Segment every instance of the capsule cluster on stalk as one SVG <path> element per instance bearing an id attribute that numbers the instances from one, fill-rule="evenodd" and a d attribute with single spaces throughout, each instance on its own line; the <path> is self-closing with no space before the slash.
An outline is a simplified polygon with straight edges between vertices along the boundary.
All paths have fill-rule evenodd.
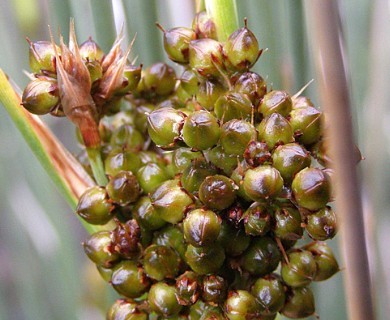
<path id="1" fill-rule="evenodd" d="M 245 26 L 234 32 L 223 44 L 216 39 L 215 26 L 204 11 L 196 15 L 192 28 L 179 27 L 163 31 L 164 47 L 169 58 L 183 67 L 183 73 L 178 77 L 173 68 L 163 63 L 156 63 L 142 70 L 129 64 L 116 43 L 106 56 L 91 39 L 80 46 L 80 54 L 90 74 L 92 84 L 90 93 L 98 109 L 98 127 L 105 170 L 109 181 L 107 185 L 91 187 L 80 198 L 76 212 L 89 223 L 103 225 L 114 219 L 117 228 L 92 234 L 83 244 L 86 254 L 96 265 L 101 274 L 123 298 L 116 301 L 108 311 L 107 319 L 188 319 L 192 320 L 223 319 L 237 320 L 259 319 L 272 320 L 279 313 L 294 320 L 315 314 L 314 296 L 309 286 L 312 281 L 325 281 L 340 270 L 331 248 L 323 241 L 333 238 L 337 231 L 336 215 L 329 205 L 332 195 L 325 141 L 322 136 L 324 122 L 322 112 L 305 96 L 292 96 L 285 91 L 269 89 L 263 77 L 250 70 L 262 53 L 255 35 Z M 33 112 L 39 114 L 61 110 L 61 102 L 56 91 L 56 60 L 61 59 L 61 46 L 54 55 L 53 43 L 30 43 L 30 62 L 35 78 L 24 91 L 23 106 Z M 118 65 L 122 65 L 116 89 L 103 91 L 105 75 Z M 84 150 L 77 159 L 91 172 Z M 311 237 L 312 242 L 297 242 Z"/>

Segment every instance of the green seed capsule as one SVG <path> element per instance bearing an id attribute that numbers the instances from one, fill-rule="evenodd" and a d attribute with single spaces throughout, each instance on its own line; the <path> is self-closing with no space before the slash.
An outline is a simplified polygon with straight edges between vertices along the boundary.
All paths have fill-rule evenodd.
<path id="1" fill-rule="evenodd" d="M 271 228 L 271 212 L 269 208 L 259 203 L 255 202 L 248 208 L 244 214 L 243 218 L 244 222 L 245 233 L 249 235 L 256 236 L 263 236 L 269 232 Z"/>
<path id="2" fill-rule="evenodd" d="M 124 95 L 133 91 L 137 88 L 140 81 L 141 80 L 142 68 L 141 66 L 127 65 L 126 65 L 124 69 L 123 76 L 123 81 L 121 87 L 115 91 L 115 94 L 120 95 Z"/>
<path id="3" fill-rule="evenodd" d="M 306 107 L 301 107 L 293 110 L 290 114 L 290 123 L 299 142 L 305 145 L 309 145 L 315 143 L 320 139 L 322 132 L 322 113 L 313 107 L 308 106 Z"/>
<path id="4" fill-rule="evenodd" d="M 159 62 L 152 65 L 146 69 L 142 75 L 141 82 L 141 87 L 148 93 L 152 96 L 156 95 L 161 97 L 170 95 L 174 91 L 176 83 L 176 75 L 174 69 L 164 63 Z"/>
<path id="5" fill-rule="evenodd" d="M 180 82 L 179 87 L 182 87 L 184 90 L 190 97 L 194 95 L 198 92 L 199 85 L 199 81 L 194 71 L 190 69 L 186 69 L 182 74 L 180 77 Z"/>
<path id="6" fill-rule="evenodd" d="M 235 71 L 246 71 L 250 69 L 256 62 L 259 56 L 259 45 L 257 40 L 254 34 L 245 26 L 245 27 L 237 30 L 231 34 L 224 45 L 224 54 L 227 58 L 229 62 L 229 66 Z"/>
<path id="7" fill-rule="evenodd" d="M 102 50 L 94 40 L 90 37 L 89 38 L 89 39 L 82 43 L 79 48 L 79 51 L 82 58 L 87 61 L 96 61 L 101 62 L 104 56 L 104 52 Z"/>
<path id="8" fill-rule="evenodd" d="M 179 138 L 181 129 L 184 122 L 185 116 L 181 111 L 170 108 L 160 108 L 162 109 L 157 109 L 151 112 L 148 117 L 148 132 L 150 137 L 156 145 L 165 148 L 173 147 L 175 143 Z"/>
<path id="9" fill-rule="evenodd" d="M 263 236 L 265 237 L 255 238 L 245 253 L 243 254 L 241 264 L 244 269 L 254 275 L 263 276 L 274 271 L 277 267 L 281 259 L 281 253 L 276 243 L 269 236 Z"/>
<path id="10" fill-rule="evenodd" d="M 305 148 L 295 142 L 290 144 L 282 145 L 277 147 L 274 151 L 272 155 L 273 165 L 280 173 L 282 177 L 285 182 L 291 182 L 295 175 L 300 171 L 305 168 L 310 166 L 311 162 L 311 158 L 309 152 Z"/>
<path id="11" fill-rule="evenodd" d="M 326 207 L 308 216 L 307 217 L 306 225 L 306 229 L 310 237 L 315 240 L 324 241 L 332 238 L 336 235 L 337 231 L 337 220 L 336 215 L 330 207 Z"/>
<path id="12" fill-rule="evenodd" d="M 217 167 L 223 171 L 223 173 L 229 176 L 233 173 L 233 171 L 241 160 L 239 156 L 232 154 L 230 154 L 226 153 L 220 145 L 217 145 L 217 146 L 213 148 L 207 153 L 209 161 Z"/>
<path id="13" fill-rule="evenodd" d="M 295 200 L 298 204 L 300 206 L 313 211 L 318 210 L 324 208 L 326 204 L 330 201 L 330 181 L 327 175 L 321 170 L 317 168 L 305 168 L 295 175 L 294 179 L 292 183 L 292 189 Z"/>
<path id="14" fill-rule="evenodd" d="M 196 34 L 194 30 L 189 28 L 182 27 L 178 27 L 174 28 L 168 30 L 164 32 L 164 48 L 169 58 L 173 61 L 182 64 L 187 64 L 189 61 L 189 42 L 196 39 Z"/>
<path id="15" fill-rule="evenodd" d="M 203 159 L 205 159 L 204 158 L 201 152 L 195 151 L 189 148 L 186 148 L 182 147 L 182 148 L 175 149 L 173 153 L 172 160 L 175 170 L 176 173 L 180 173 L 184 171 L 191 163 L 193 159 L 199 159 L 199 161 Z"/>
<path id="16" fill-rule="evenodd" d="M 244 153 L 244 160 L 245 158 L 247 164 L 252 167 L 257 167 L 261 165 L 266 164 L 271 162 L 271 153 L 269 152 L 267 144 L 257 141 L 250 141 Z"/>
<path id="17" fill-rule="evenodd" d="M 324 242 L 312 242 L 304 247 L 304 249 L 312 253 L 317 267 L 317 272 L 314 281 L 320 281 L 327 280 L 335 274 L 340 270 L 338 263 L 330 247 Z"/>
<path id="18" fill-rule="evenodd" d="M 105 168 L 106 174 L 110 176 L 114 176 L 118 174 L 122 171 L 131 171 L 134 175 L 138 171 L 141 166 L 141 160 L 138 155 L 133 152 L 129 150 L 123 150 L 115 147 L 112 151 L 110 151 L 105 160 Z"/>
<path id="19" fill-rule="evenodd" d="M 202 315 L 199 320 L 226 320 L 226 318 L 224 315 L 224 313 L 220 307 L 217 307 L 209 306 L 205 312 Z"/>
<path id="20" fill-rule="evenodd" d="M 190 147 L 196 150 L 204 150 L 208 149 L 212 147 L 218 142 L 220 135 L 220 127 L 217 120 L 211 113 L 207 111 L 202 110 L 200 111 L 196 111 L 190 115 L 185 119 L 184 124 L 182 130 L 182 137 L 185 143 Z"/>
<path id="21" fill-rule="evenodd" d="M 312 254 L 308 251 L 300 250 L 299 250 L 288 253 L 288 263 L 283 261 L 282 264 L 281 275 L 284 281 L 288 286 L 295 287 L 301 287 L 309 285 L 316 275 L 317 270 L 315 261 Z"/>
<path id="22" fill-rule="evenodd" d="M 77 214 L 81 216 L 84 220 L 91 224 L 98 225 L 102 225 L 106 223 L 111 220 L 113 207 L 108 198 L 105 190 L 103 187 L 95 186 L 86 190 L 82 195 L 79 200 L 76 210 Z"/>
<path id="23" fill-rule="evenodd" d="M 151 197 L 153 207 L 162 219 L 170 223 L 175 224 L 183 220 L 184 214 L 187 209 L 193 202 L 192 198 L 181 188 L 177 185 L 177 181 L 168 180 L 155 190 Z"/>
<path id="24" fill-rule="evenodd" d="M 294 138 L 293 129 L 288 121 L 281 115 L 277 113 L 272 113 L 272 114 L 263 119 L 257 128 L 259 136 L 259 140 L 266 143 L 268 145 L 269 149 L 273 149 L 276 145 L 289 143 L 294 142 Z"/>
<path id="25" fill-rule="evenodd" d="M 229 320 L 252 320 L 259 319 L 259 307 L 256 302 L 255 297 L 251 295 L 248 291 L 244 290 L 238 290 L 236 291 L 230 291 L 227 299 L 225 303 L 224 308 L 225 314 Z"/>
<path id="26" fill-rule="evenodd" d="M 236 92 L 247 95 L 251 101 L 254 106 L 257 106 L 261 100 L 267 92 L 267 85 L 265 81 L 261 76 L 254 72 L 246 72 L 241 74 L 239 78 L 235 81 L 233 89 Z"/>
<path id="27" fill-rule="evenodd" d="M 271 315 L 276 313 L 280 311 L 284 305 L 285 301 L 285 292 L 283 284 L 279 276 L 275 274 L 271 274 L 269 275 L 258 279 L 253 286 L 251 292 L 256 299 L 256 301 L 260 307 L 260 313 L 263 315 Z"/>
<path id="28" fill-rule="evenodd" d="M 214 111 L 216 115 L 223 123 L 235 119 L 239 119 L 247 121 L 250 121 L 253 111 L 253 107 L 252 103 L 246 94 L 241 93 L 237 92 L 232 92 L 226 94 L 222 96 L 216 101 Z"/>
<path id="29" fill-rule="evenodd" d="M 302 238 L 303 232 L 302 224 L 302 220 L 300 212 L 296 209 L 292 207 L 283 207 L 276 210 L 274 214 L 275 224 L 273 229 L 275 236 L 281 239 L 288 240 L 297 240 Z"/>
<path id="30" fill-rule="evenodd" d="M 246 149 L 249 142 L 253 140 L 256 140 L 257 134 L 256 130 L 252 124 L 243 120 L 232 120 L 227 122 L 221 127 L 221 131 L 220 142 L 223 149 L 227 154 L 238 155 L 243 155 Z"/>
<path id="31" fill-rule="evenodd" d="M 178 302 L 176 298 L 175 291 L 175 287 L 169 285 L 165 283 L 160 282 L 153 285 L 150 289 L 148 296 L 148 300 L 150 308 L 155 312 L 160 315 L 167 317 L 173 316 L 178 314 L 182 308 L 182 307 Z"/>
<path id="32" fill-rule="evenodd" d="M 144 294 L 148 290 L 150 285 L 150 281 L 145 274 L 142 268 L 137 266 L 137 262 L 129 260 L 125 260 L 117 264 L 112 275 L 111 283 L 114 289 L 120 294 L 125 296 L 129 298 L 137 298 Z"/>
<path id="33" fill-rule="evenodd" d="M 245 174 L 243 186 L 246 193 L 252 200 L 257 201 L 262 201 L 277 197 L 282 191 L 283 187 L 283 179 L 280 174 L 278 170 L 268 165 L 264 165 L 256 168 L 247 170 L 246 174 Z"/>
<path id="34" fill-rule="evenodd" d="M 168 246 L 175 250 L 184 261 L 185 258 L 185 252 L 187 248 L 187 245 L 184 239 L 184 235 L 182 231 L 176 226 L 168 225 L 156 233 L 153 240 L 153 243 L 164 246 Z"/>
<path id="35" fill-rule="evenodd" d="M 259 112 L 265 117 L 270 115 L 273 113 L 277 113 L 285 117 L 291 112 L 292 108 L 292 100 L 288 93 L 283 91 L 274 90 L 267 93 L 263 98 L 262 102 L 259 107 Z"/>
<path id="36" fill-rule="evenodd" d="M 300 288 L 291 288 L 287 293 L 286 303 L 280 313 L 289 318 L 296 319 L 301 318 L 305 318 L 315 313 L 315 303 L 314 296 L 310 288 L 306 287 Z"/>
<path id="37" fill-rule="evenodd" d="M 194 246 L 205 246 L 212 245 L 218 237 L 220 231 L 221 219 L 211 210 L 196 209 L 189 212 L 183 222 L 183 229 L 185 238 L 188 243 Z"/>
<path id="38" fill-rule="evenodd" d="M 111 239 L 111 235 L 109 231 L 101 231 L 91 235 L 87 241 L 83 243 L 84 250 L 87 255 L 93 262 L 99 266 L 104 266 L 102 267 L 108 268 L 112 267 L 119 259 L 119 255 L 115 252 L 111 251 L 110 248 L 112 244 Z"/>
<path id="39" fill-rule="evenodd" d="M 186 271 L 185 273 L 179 276 L 176 280 L 176 297 L 180 305 L 188 306 L 196 303 L 199 297 L 201 292 L 201 288 L 199 280 L 197 274 L 191 271 Z"/>
<path id="40" fill-rule="evenodd" d="M 121 299 L 115 301 L 108 311 L 106 319 L 109 320 L 146 320 L 148 319 L 148 315 L 144 312 L 139 310 L 136 303 L 132 301 Z"/>
<path id="41" fill-rule="evenodd" d="M 23 107 L 31 113 L 39 115 L 43 115 L 48 113 L 57 106 L 60 101 L 59 96 L 57 82 L 52 80 L 37 78 L 30 82 L 24 90 L 22 97 L 22 103 Z"/>
<path id="42" fill-rule="evenodd" d="M 206 11 L 201 11 L 196 14 L 193 20 L 192 25 L 192 29 L 195 30 L 196 34 L 197 34 L 197 38 L 201 39 L 204 38 L 217 39 L 217 35 L 216 28 L 215 24 Z"/>
<path id="43" fill-rule="evenodd" d="M 236 197 L 236 193 L 237 187 L 233 181 L 229 178 L 225 176 L 221 175 L 214 175 L 206 178 L 200 186 L 199 191 L 199 199 L 209 208 L 217 210 L 222 210 L 227 208 L 234 203 Z"/>
<path id="44" fill-rule="evenodd" d="M 55 50 L 53 44 L 49 41 L 41 41 L 33 42 L 28 40 L 29 44 L 29 60 L 30 68 L 33 73 L 40 73 L 43 71 L 48 71 L 52 73 L 56 73 L 55 58 Z M 59 47 L 55 45 L 57 52 L 61 51 Z"/>
<path id="45" fill-rule="evenodd" d="M 118 226 L 113 230 L 111 235 L 112 243 L 112 250 L 118 253 L 123 258 L 127 259 L 131 259 L 135 258 L 139 255 L 141 244 L 141 230 L 136 220 L 132 219 L 122 224 L 118 224 Z"/>
<path id="46" fill-rule="evenodd" d="M 195 304 L 190 307 L 189 312 L 189 320 L 200 320 L 201 318 L 211 307 L 210 305 L 205 303 L 200 299 L 195 303 Z"/>
<path id="47" fill-rule="evenodd" d="M 220 303 L 224 301 L 225 299 L 227 294 L 228 284 L 225 280 L 225 279 L 217 275 L 208 275 L 203 278 L 202 285 L 202 297 L 203 301 L 211 303 Z"/>
<path id="48" fill-rule="evenodd" d="M 213 111 L 216 102 L 219 98 L 222 95 L 226 92 L 226 88 L 219 82 L 215 80 L 213 81 L 202 81 L 200 82 L 198 90 L 196 94 L 196 99 L 199 104 L 204 108 L 209 111 Z"/>
<path id="49" fill-rule="evenodd" d="M 132 211 L 134 217 L 141 226 L 148 230 L 155 230 L 159 229 L 167 223 L 162 219 L 161 219 L 151 204 L 150 197 L 144 196 L 139 199 L 136 203 Z"/>
<path id="50" fill-rule="evenodd" d="M 243 184 L 245 173 L 249 168 L 249 167 L 246 161 L 241 161 L 236 168 L 235 168 L 230 177 L 235 183 L 238 186 L 237 195 L 244 200 L 248 202 L 252 202 L 252 199 L 248 197 L 244 189 Z"/>
<path id="51" fill-rule="evenodd" d="M 141 150 L 145 142 L 144 138 L 139 131 L 135 129 L 133 125 L 124 124 L 119 127 L 113 131 L 110 141 L 110 144 L 115 147 L 118 147 L 124 149 L 136 151 Z"/>
<path id="52" fill-rule="evenodd" d="M 160 281 L 166 278 L 174 278 L 178 274 L 179 270 L 180 259 L 173 249 L 169 247 L 160 245 L 156 245 L 152 244 L 152 245 L 145 249 L 143 261 L 143 266 L 146 273 L 149 277 L 155 280 Z"/>
<path id="53" fill-rule="evenodd" d="M 211 176 L 217 174 L 217 170 L 215 166 L 203 159 L 194 159 L 187 167 L 183 172 L 181 176 L 181 183 L 182 187 L 186 189 L 186 191 L 194 194 L 198 193 L 198 191 L 201 185 L 206 178 L 206 177 Z"/>
<path id="54" fill-rule="evenodd" d="M 112 268 L 107 268 L 100 266 L 97 265 L 97 269 L 99 273 L 104 281 L 108 282 L 110 281 L 112 276 L 113 270 Z"/>
<path id="55" fill-rule="evenodd" d="M 192 270 L 201 275 L 203 275 L 217 272 L 222 266 L 225 259 L 225 254 L 223 248 L 219 245 L 215 244 L 210 247 L 197 247 L 190 245 L 188 245 L 185 255 L 186 261 Z"/>
<path id="56" fill-rule="evenodd" d="M 156 163 L 149 163 L 142 167 L 141 167 L 137 173 L 137 177 L 140 185 L 144 193 L 148 194 L 152 192 L 164 182 L 169 179 L 169 176 L 165 169 L 160 165 Z"/>
<path id="57" fill-rule="evenodd" d="M 221 229 L 217 241 L 224 249 L 227 255 L 234 256 L 238 256 L 242 254 L 246 250 L 250 244 L 251 238 L 244 233 L 243 230 L 235 228 L 226 222 L 222 220 Z"/>
<path id="58" fill-rule="evenodd" d="M 221 76 L 220 71 L 223 67 L 222 45 L 218 41 L 211 39 L 200 39 L 191 41 L 189 45 L 189 63 L 192 68 L 201 76 L 207 78 L 217 78 Z"/>
<path id="59" fill-rule="evenodd" d="M 293 97 L 292 99 L 293 105 L 293 109 L 297 109 L 298 108 L 310 106 L 311 107 L 315 107 L 312 101 L 308 98 L 304 96 L 300 96 L 298 97 Z"/>
<path id="60" fill-rule="evenodd" d="M 125 206 L 136 201 L 140 194 L 140 187 L 136 177 L 129 171 L 122 171 L 110 179 L 110 180 L 106 187 L 106 190 L 110 199 L 114 202 L 122 206 Z"/>

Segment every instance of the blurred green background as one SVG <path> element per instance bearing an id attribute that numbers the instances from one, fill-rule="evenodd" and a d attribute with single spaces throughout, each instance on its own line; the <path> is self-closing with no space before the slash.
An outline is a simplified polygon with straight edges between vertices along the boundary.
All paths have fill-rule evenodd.
<path id="1" fill-rule="evenodd" d="M 76 218 L 25 143 L 3 108 L 0 108 L 0 265 L 0 320 L 45 319 L 104 319 L 104 313 L 114 296 L 85 257 L 80 243 L 87 235 Z M 359 146 L 366 159 L 359 165 L 363 181 L 362 194 L 367 229 L 369 253 L 378 319 L 389 319 L 390 251 L 387 246 L 390 239 L 389 191 L 390 181 L 389 159 L 390 155 L 390 4 L 385 0 L 339 0 L 342 23 L 344 29 L 345 59 L 348 69 L 356 132 Z M 132 54 L 144 65 L 160 60 L 168 60 L 163 52 L 161 31 L 155 27 L 156 20 L 166 28 L 177 26 L 190 26 L 195 4 L 190 0 L 0 0 L 0 66 L 21 89 L 29 80 L 22 70 L 28 70 L 28 47 L 25 37 L 35 40 L 48 40 L 48 24 L 56 36 L 60 30 L 67 36 L 70 17 L 74 17 L 79 44 L 91 36 L 107 51 L 110 47 L 118 30 L 124 25 L 128 45 L 137 32 L 137 37 Z M 268 48 L 254 69 L 267 79 L 269 86 L 295 93 L 311 79 L 316 79 L 308 38 L 309 25 L 305 22 L 304 0 L 240 0 L 238 5 L 240 22 L 247 16 L 249 26 L 257 36 L 262 48 Z M 330 280 L 315 286 L 318 313 L 322 320 L 342 320 L 347 318 L 343 288 L 343 271 Z M 74 128 L 66 120 L 43 117 L 65 146 L 75 154 L 78 150 L 74 136 Z M 315 81 L 305 92 L 315 103 L 319 102 Z M 337 238 L 330 243 L 338 252 Z"/>

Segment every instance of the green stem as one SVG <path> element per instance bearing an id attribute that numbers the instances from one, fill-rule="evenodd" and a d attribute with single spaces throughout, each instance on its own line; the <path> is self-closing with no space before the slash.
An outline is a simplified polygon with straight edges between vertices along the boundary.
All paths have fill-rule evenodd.
<path id="1" fill-rule="evenodd" d="M 17 92 L 13 88 L 4 72 L 0 68 L 0 101 L 4 107 L 45 170 L 73 210 L 75 210 L 80 196 L 86 189 L 94 185 L 94 183 L 77 160 L 63 147 L 53 134 L 38 117 L 27 112 L 21 105 L 21 99 Z M 111 226 L 94 226 L 87 223 L 80 218 L 83 225 L 89 233 L 93 233 L 103 229 L 107 229 Z"/>
<path id="2" fill-rule="evenodd" d="M 218 40 L 222 42 L 227 40 L 230 34 L 237 30 L 239 25 L 238 22 L 238 17 L 236 0 L 205 0 L 206 8 L 207 12 L 211 17 L 216 25 Z"/>
<path id="3" fill-rule="evenodd" d="M 88 156 L 91 166 L 93 174 L 97 182 L 100 186 L 105 186 L 108 182 L 107 178 L 105 174 L 104 166 L 102 160 L 100 150 L 100 148 L 86 148 Z"/>

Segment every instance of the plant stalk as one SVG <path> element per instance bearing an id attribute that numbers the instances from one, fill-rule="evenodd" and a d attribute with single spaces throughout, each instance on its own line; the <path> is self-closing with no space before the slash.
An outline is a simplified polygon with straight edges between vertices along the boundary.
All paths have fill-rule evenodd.
<path id="1" fill-rule="evenodd" d="M 72 209 L 75 210 L 79 198 L 86 189 L 94 185 L 93 181 L 85 171 L 81 165 L 61 144 L 46 125 L 41 121 L 39 117 L 31 114 L 22 107 L 20 95 L 15 91 L 4 72 L 0 69 L 0 101 L 4 106 L 13 121 L 40 162 Z M 108 229 L 110 226 L 93 226 L 80 219 L 84 227 L 89 233 L 93 233 L 103 229 Z"/>
<path id="2" fill-rule="evenodd" d="M 350 100 L 348 90 L 348 85 L 343 58 L 341 24 L 336 1 L 305 0 L 306 16 L 308 23 L 309 37 L 314 53 L 314 58 L 316 62 L 316 70 L 319 81 L 319 89 L 321 101 L 327 118 L 327 127 L 325 132 L 330 142 L 330 155 L 333 161 L 333 168 L 335 172 L 336 203 L 340 225 L 340 237 L 345 267 L 344 276 L 348 314 L 350 320 L 374 320 L 371 283 L 365 237 L 365 232 L 360 191 L 360 185 L 356 170 L 356 163 L 354 153 L 355 145 L 353 135 Z"/>
<path id="3" fill-rule="evenodd" d="M 216 26 L 217 33 L 218 39 L 221 43 L 227 40 L 230 34 L 237 30 L 239 26 L 236 0 L 205 0 L 206 9 L 208 13 L 213 20 Z"/>

